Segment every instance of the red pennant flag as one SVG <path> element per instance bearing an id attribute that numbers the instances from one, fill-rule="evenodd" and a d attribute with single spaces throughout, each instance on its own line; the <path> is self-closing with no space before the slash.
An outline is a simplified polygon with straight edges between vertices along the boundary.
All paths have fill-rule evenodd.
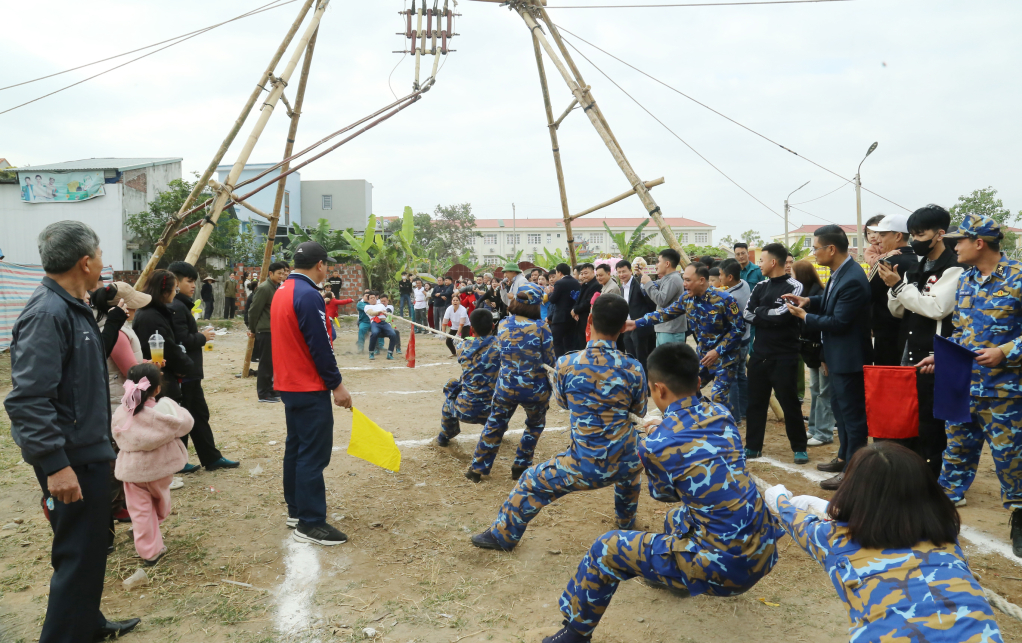
<path id="1" fill-rule="evenodd" d="M 878 438 L 901 439 L 917 437 L 919 416 L 918 405 L 918 394 L 916 386 L 916 371 L 914 367 L 868 366 L 864 367 L 864 377 L 868 431 L 870 437 Z"/>
<path id="2" fill-rule="evenodd" d="M 409 335 L 409 339 L 405 350 L 407 365 L 410 369 L 415 367 L 415 330 L 413 327 Z"/>

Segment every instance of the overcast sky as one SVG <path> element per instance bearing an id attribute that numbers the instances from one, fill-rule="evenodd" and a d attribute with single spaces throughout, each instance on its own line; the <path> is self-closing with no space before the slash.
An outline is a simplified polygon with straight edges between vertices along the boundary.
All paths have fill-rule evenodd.
<path id="1" fill-rule="evenodd" d="M 1020 169 L 1022 90 L 1022 4 L 1016 0 L 858 0 L 818 4 L 697 8 L 549 10 L 559 24 L 734 119 L 849 178 L 872 141 L 880 147 L 863 165 L 863 185 L 912 210 L 931 201 L 950 207 L 960 195 L 991 184 L 1012 211 L 1022 209 Z M 462 0 L 453 47 L 432 91 L 403 113 L 302 171 L 302 179 L 366 179 L 374 185 L 374 213 L 394 216 L 406 205 L 429 212 L 439 203 L 470 202 L 477 217 L 509 217 L 513 201 L 519 217 L 560 217 L 560 205 L 529 31 L 517 14 L 495 4 Z M 181 156 L 185 174 L 205 168 L 301 4 L 294 3 L 220 28 L 34 104 L 0 116 L 0 155 L 17 166 L 95 157 Z M 261 0 L 177 1 L 50 0 L 43 8 L 29 5 L 0 26 L 5 55 L 0 86 L 34 78 L 200 28 L 259 6 Z M 405 48 L 398 14 L 406 0 L 333 1 L 322 22 L 297 144 L 301 147 L 378 108 L 410 90 L 413 62 L 391 51 Z M 783 220 L 746 195 L 656 123 L 579 56 L 575 58 L 634 167 L 644 181 L 664 176 L 667 183 L 652 192 L 666 216 L 683 216 L 717 226 L 716 238 L 754 228 L 765 236 L 783 231 Z M 583 53 L 731 178 L 780 214 L 786 194 L 810 180 L 791 203 L 812 199 L 838 188 L 842 180 L 795 157 L 578 42 Z M 626 190 L 629 186 L 585 116 L 576 110 L 559 129 L 570 207 L 574 213 Z M 793 210 L 790 225 L 855 222 L 855 195 L 850 183 L 832 195 L 800 206 L 817 217 Z M 121 59 L 0 93 L 0 111 L 119 63 Z M 288 118 L 278 108 L 250 161 L 278 161 L 282 153 Z M 571 95 L 548 60 L 555 114 L 567 106 Z M 864 191 L 862 216 L 903 211 Z M 602 211 L 609 216 L 640 216 L 644 209 L 634 197 Z M 549 5 L 624 4 L 640 0 L 549 0 Z M 224 160 L 235 160 L 242 136 Z"/>

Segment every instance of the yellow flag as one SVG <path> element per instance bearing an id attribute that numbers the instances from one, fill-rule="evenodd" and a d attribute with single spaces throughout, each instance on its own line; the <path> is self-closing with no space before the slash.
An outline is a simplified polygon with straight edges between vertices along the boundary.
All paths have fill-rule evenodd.
<path id="1" fill-rule="evenodd" d="M 400 470 L 401 454 L 396 445 L 393 435 L 382 429 L 357 409 L 353 408 L 353 422 L 351 436 L 347 453 L 381 467 L 396 472 Z"/>

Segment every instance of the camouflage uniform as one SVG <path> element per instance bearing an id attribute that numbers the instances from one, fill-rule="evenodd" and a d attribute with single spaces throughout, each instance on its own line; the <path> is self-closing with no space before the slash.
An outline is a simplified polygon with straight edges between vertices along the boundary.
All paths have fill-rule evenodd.
<path id="1" fill-rule="evenodd" d="M 938 547 L 926 541 L 905 549 L 865 549 L 849 537 L 845 523 L 824 521 L 796 508 L 782 495 L 778 500 L 782 526 L 800 546 L 822 565 L 830 576 L 838 595 L 846 604 L 851 625 L 849 631 L 851 641 L 878 641 L 898 643 L 969 641 L 999 643 L 1003 641 L 991 609 L 959 546 L 955 542 Z"/>
<path id="2" fill-rule="evenodd" d="M 558 360 L 554 395 L 557 403 L 570 412 L 572 444 L 568 450 L 526 470 L 505 502 L 489 532 L 505 548 L 512 548 L 520 541 L 528 524 L 544 506 L 571 492 L 603 488 L 611 485 L 615 486 L 615 510 L 618 526 L 625 530 L 633 525 L 641 489 L 639 477 L 641 465 L 636 449 L 637 439 L 628 417 L 629 412 L 642 416 L 646 411 L 647 388 L 645 375 L 638 361 L 617 350 L 614 343 L 606 340 L 591 340 L 583 351 L 563 356 Z"/>
<path id="3" fill-rule="evenodd" d="M 734 411 L 729 406 L 729 392 L 737 376 L 738 356 L 742 337 L 744 333 L 744 322 L 740 308 L 733 295 L 709 286 L 703 295 L 694 296 L 687 293 L 665 309 L 652 312 L 635 321 L 637 328 L 665 322 L 682 315 L 687 315 L 689 329 L 694 332 L 700 357 L 716 349 L 719 356 L 716 362 L 707 368 L 701 376 L 704 385 L 712 378 L 711 400 Z"/>
<path id="4" fill-rule="evenodd" d="M 1022 509 L 1022 347 L 1022 263 L 1003 256 L 992 274 L 985 278 L 974 266 L 965 271 L 959 284 L 957 303 L 952 319 L 955 328 L 951 340 L 973 351 L 999 346 L 1006 358 L 996 367 L 990 368 L 974 363 L 970 390 L 972 422 L 961 425 L 947 424 L 948 442 L 939 482 L 953 501 L 961 500 L 974 479 L 979 461 L 984 437 L 989 444 L 1002 491 L 1002 502 L 1007 509 Z M 976 234 L 981 238 L 992 229 L 999 230 L 991 219 L 971 215 L 958 230 L 964 234 Z"/>
<path id="5" fill-rule="evenodd" d="M 500 359 L 499 374 L 488 418 L 476 448 L 470 470 L 485 475 L 489 473 L 510 419 L 519 405 L 526 410 L 526 429 L 521 439 L 514 464 L 517 468 L 531 465 L 536 444 L 544 428 L 550 393 L 550 385 L 542 364 L 554 365 L 553 339 L 548 326 L 541 320 L 532 320 L 522 316 L 511 315 L 500 322 L 498 336 Z"/>
<path id="6" fill-rule="evenodd" d="M 442 410 L 441 435 L 451 440 L 461 432 L 459 420 L 474 424 L 485 424 L 489 415 L 500 362 L 499 350 L 496 337 L 490 336 L 466 339 L 462 344 L 458 360 L 464 370 L 461 377 L 450 380 L 444 387 L 446 400 Z"/>
<path id="7" fill-rule="evenodd" d="M 777 561 L 776 541 L 783 533 L 746 470 L 741 437 L 725 407 L 700 397 L 686 397 L 672 403 L 665 412 L 663 422 L 640 444 L 640 455 L 648 477 L 650 495 L 658 501 L 683 504 L 669 512 L 665 520 L 665 534 L 636 531 L 611 531 L 598 538 L 584 558 L 560 599 L 560 607 L 571 629 L 585 636 L 595 629 L 620 582 L 640 575 L 691 595 L 731 596 L 745 592 L 770 571 Z"/>

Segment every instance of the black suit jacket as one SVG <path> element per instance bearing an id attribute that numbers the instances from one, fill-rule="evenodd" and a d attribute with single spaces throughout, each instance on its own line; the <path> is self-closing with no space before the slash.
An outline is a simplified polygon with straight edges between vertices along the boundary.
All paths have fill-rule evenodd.
<path id="1" fill-rule="evenodd" d="M 809 297 L 809 313 L 806 317 L 806 329 L 822 331 L 823 355 L 829 371 L 837 373 L 849 373 L 862 372 L 864 364 L 873 364 L 873 351 L 870 330 L 870 286 L 862 267 L 853 260 L 843 265 L 831 277 L 828 287 L 823 295 Z"/>
<path id="2" fill-rule="evenodd" d="M 645 315 L 656 310 L 656 305 L 643 290 L 639 277 L 633 275 L 627 300 L 629 307 L 629 315 L 632 320 L 636 320 L 641 318 Z M 645 327 L 636 329 L 634 332 L 640 335 L 646 335 L 654 332 L 654 326 L 650 325 Z M 622 283 L 621 288 L 623 294 L 625 289 Z"/>
<path id="3" fill-rule="evenodd" d="M 580 324 L 585 325 L 591 309 L 591 301 L 593 296 L 603 288 L 595 278 L 586 283 L 581 285 L 581 292 L 578 300 L 573 307 L 574 312 L 577 314 Z"/>
<path id="4" fill-rule="evenodd" d="M 575 322 L 569 313 L 578 300 L 581 289 L 579 282 L 571 275 L 562 277 L 555 282 L 553 291 L 548 299 L 548 303 L 551 307 L 547 317 L 550 324 Z"/>

